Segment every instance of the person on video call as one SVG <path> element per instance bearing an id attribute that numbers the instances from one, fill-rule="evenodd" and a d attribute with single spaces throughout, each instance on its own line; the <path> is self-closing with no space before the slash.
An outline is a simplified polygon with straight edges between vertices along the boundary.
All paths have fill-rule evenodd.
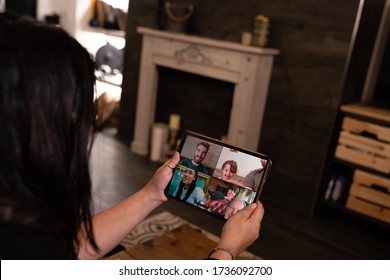
<path id="1" fill-rule="evenodd" d="M 216 190 L 212 191 L 210 188 L 208 191 L 209 199 L 213 200 L 224 199 L 229 201 L 231 200 L 239 194 L 240 188 L 238 185 L 232 184 L 227 183 L 225 186 L 225 184 L 222 186 L 219 184 L 222 182 L 217 182 L 218 185 L 215 187 L 221 187 L 226 188 L 227 190 L 226 194 L 220 191 Z"/>
<path id="2" fill-rule="evenodd" d="M 0 13 L 0 118 L 0 259 L 94 259 L 101 258 L 123 240 L 125 236 L 153 210 L 167 200 L 164 191 L 172 177 L 172 169 L 179 163 L 180 155 L 176 152 L 173 157 L 158 169 L 147 184 L 137 192 L 111 208 L 95 215 L 91 213 L 91 183 L 89 169 L 89 158 L 93 136 L 93 129 L 96 116 L 94 102 L 95 70 L 90 54 L 74 39 L 59 27 L 50 26 L 30 20 L 25 20 L 13 15 Z M 238 255 L 257 239 L 264 210 L 260 202 L 249 206 L 232 217 L 223 226 L 220 239 L 217 244 L 218 249 L 212 251 L 208 258 L 229 259 Z"/>
<path id="3" fill-rule="evenodd" d="M 229 160 L 224 162 L 221 169 L 222 177 L 221 179 L 226 180 L 224 181 L 230 182 L 233 178 L 237 172 L 238 166 L 235 160 Z"/>
<path id="4" fill-rule="evenodd" d="M 202 189 L 201 188 L 196 186 L 196 180 L 198 175 L 198 171 L 188 168 L 187 168 L 185 172 L 177 190 L 173 195 L 174 196 L 178 198 L 196 206 L 200 204 L 204 204 L 205 200 L 205 195 Z"/>
<path id="5" fill-rule="evenodd" d="M 239 199 L 232 199 L 227 205 L 225 209 L 224 216 L 225 219 L 229 219 L 231 216 L 235 215 L 238 211 L 242 210 L 245 206 L 245 202 Z"/>
<path id="6" fill-rule="evenodd" d="M 233 177 L 237 174 L 238 170 L 238 165 L 236 161 L 232 160 L 228 160 L 224 162 L 221 168 L 221 174 L 222 176 L 218 178 L 221 179 L 227 182 L 238 185 L 239 185 L 243 184 L 238 181 Z"/>
<path id="7" fill-rule="evenodd" d="M 257 169 L 250 171 L 246 176 L 243 183 L 245 187 L 247 187 L 251 189 L 255 192 L 257 191 L 259 187 L 264 173 L 264 169 L 267 163 L 267 160 L 265 159 L 261 159 L 261 167 Z"/>
<path id="8" fill-rule="evenodd" d="M 243 186 L 242 185 L 242 183 L 234 179 L 233 179 L 236 174 L 238 170 L 238 165 L 236 161 L 232 160 L 226 160 L 222 165 L 220 171 L 216 170 L 215 169 L 213 176 L 215 177 L 211 179 L 210 188 L 207 194 L 209 194 L 211 199 L 215 200 L 216 199 L 222 199 L 225 197 L 219 192 L 214 190 L 218 187 L 229 189 L 231 185 Z"/>
<path id="9" fill-rule="evenodd" d="M 186 167 L 188 167 L 204 174 L 209 175 L 209 171 L 202 163 L 202 162 L 206 156 L 210 146 L 209 143 L 205 142 L 201 142 L 197 144 L 196 149 L 193 156 L 193 159 L 189 159 L 185 158 L 180 161 L 180 164 Z"/>
<path id="10" fill-rule="evenodd" d="M 228 188 L 227 193 L 223 198 L 217 199 L 208 199 L 206 204 L 206 208 L 211 212 L 217 214 L 221 216 L 224 216 L 225 210 L 227 206 L 227 204 L 231 202 L 232 200 L 238 196 L 239 192 L 239 186 L 235 185 L 230 185 L 229 190 Z M 215 193 L 214 196 L 215 198 Z"/>

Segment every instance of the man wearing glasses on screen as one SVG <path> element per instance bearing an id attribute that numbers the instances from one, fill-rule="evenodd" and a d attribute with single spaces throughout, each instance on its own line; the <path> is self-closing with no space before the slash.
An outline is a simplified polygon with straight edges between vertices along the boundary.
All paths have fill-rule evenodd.
<path id="1" fill-rule="evenodd" d="M 233 199 L 232 201 L 228 203 L 226 208 L 225 211 L 224 218 L 227 219 L 234 215 L 235 214 L 246 206 L 244 201 L 243 201 L 239 199 Z"/>

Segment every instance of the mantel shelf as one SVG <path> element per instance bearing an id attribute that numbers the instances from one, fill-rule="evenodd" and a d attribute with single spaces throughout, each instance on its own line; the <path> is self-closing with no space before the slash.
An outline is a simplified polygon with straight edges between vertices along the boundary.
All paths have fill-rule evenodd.
<path id="1" fill-rule="evenodd" d="M 180 33 L 165 31 L 163 31 L 145 27 L 138 27 L 137 32 L 141 34 L 156 37 L 182 42 L 200 44 L 206 46 L 229 50 L 242 52 L 250 54 L 269 55 L 275 56 L 281 52 L 277 49 L 271 48 L 264 48 L 244 45 L 239 43 L 229 41 L 225 41 L 208 38 Z"/>

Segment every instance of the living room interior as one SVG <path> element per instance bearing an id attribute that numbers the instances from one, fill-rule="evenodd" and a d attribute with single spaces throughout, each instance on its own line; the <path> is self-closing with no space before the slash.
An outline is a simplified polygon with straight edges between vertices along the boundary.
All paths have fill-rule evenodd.
<path id="1" fill-rule="evenodd" d="M 244 34 L 253 33 L 255 16 L 264 15 L 269 21 L 267 41 L 263 46 L 252 45 L 246 47 L 274 50 L 269 78 L 265 80 L 265 99 L 257 108 L 263 108 L 254 125 L 248 127 L 249 131 L 258 131 L 255 148 L 249 147 L 272 157 L 273 165 L 260 199 L 266 211 L 259 238 L 248 250 L 265 259 L 388 259 L 390 247 L 389 236 L 390 224 L 390 147 L 390 97 L 384 75 L 389 70 L 387 42 L 390 0 L 373 1 L 357 0 L 315 2 L 306 0 L 286 1 L 204 1 L 198 0 L 178 1 L 194 8 L 181 30 L 175 30 L 168 24 L 163 0 L 131 0 L 128 6 L 125 31 L 90 27 L 94 1 L 73 0 L 64 5 L 59 1 L 33 0 L 18 0 L 25 3 L 34 3 L 34 16 L 43 20 L 44 15 L 55 13 L 61 17 L 60 24 L 83 43 L 93 55 L 108 43 L 120 51 L 121 67 L 119 75 L 106 74 L 105 92 L 114 91 L 116 107 L 114 121 L 107 123 L 97 135 L 93 150 L 91 164 L 94 186 L 94 207 L 97 212 L 111 206 L 144 185 L 161 163 L 150 159 L 150 143 L 146 143 L 147 151 L 138 151 L 133 141 L 136 137 L 137 111 L 150 110 L 152 119 L 138 124 L 150 132 L 146 136 L 149 142 L 153 123 L 169 123 L 171 114 L 182 116 L 180 126 L 176 136 L 178 140 L 185 129 L 192 130 L 215 138 L 235 141 L 236 137 L 230 128 L 233 113 L 236 83 L 157 65 L 158 84 L 154 85 L 157 95 L 149 108 L 138 105 L 142 59 L 143 37 L 139 27 L 158 31 L 197 37 L 244 45 Z M 189 207 L 185 208 L 176 201 L 169 201 L 155 212 L 168 211 L 216 235 L 221 231 L 222 223 Z M 364 137 L 364 143 L 371 147 L 374 140 L 380 146 L 378 154 L 369 150 L 362 153 L 376 159 L 370 164 L 357 154 L 361 149 L 362 142 L 339 133 L 350 128 L 354 136 Z M 362 176 L 374 180 L 371 186 L 351 188 Z M 359 122 L 356 126 L 345 122 L 351 118 Z M 345 151 L 357 142 L 358 148 Z M 382 60 L 388 63 L 380 68 Z"/>

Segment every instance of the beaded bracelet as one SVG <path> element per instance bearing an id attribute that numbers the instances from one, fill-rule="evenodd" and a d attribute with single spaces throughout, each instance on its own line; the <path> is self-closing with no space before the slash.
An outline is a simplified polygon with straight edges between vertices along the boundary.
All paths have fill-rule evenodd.
<path id="1" fill-rule="evenodd" d="M 219 250 L 225 251 L 227 253 L 231 256 L 232 260 L 235 260 L 235 256 L 231 249 L 221 247 L 217 247 L 213 249 L 212 249 L 209 254 L 208 257 L 209 259 L 213 253 Z"/>

